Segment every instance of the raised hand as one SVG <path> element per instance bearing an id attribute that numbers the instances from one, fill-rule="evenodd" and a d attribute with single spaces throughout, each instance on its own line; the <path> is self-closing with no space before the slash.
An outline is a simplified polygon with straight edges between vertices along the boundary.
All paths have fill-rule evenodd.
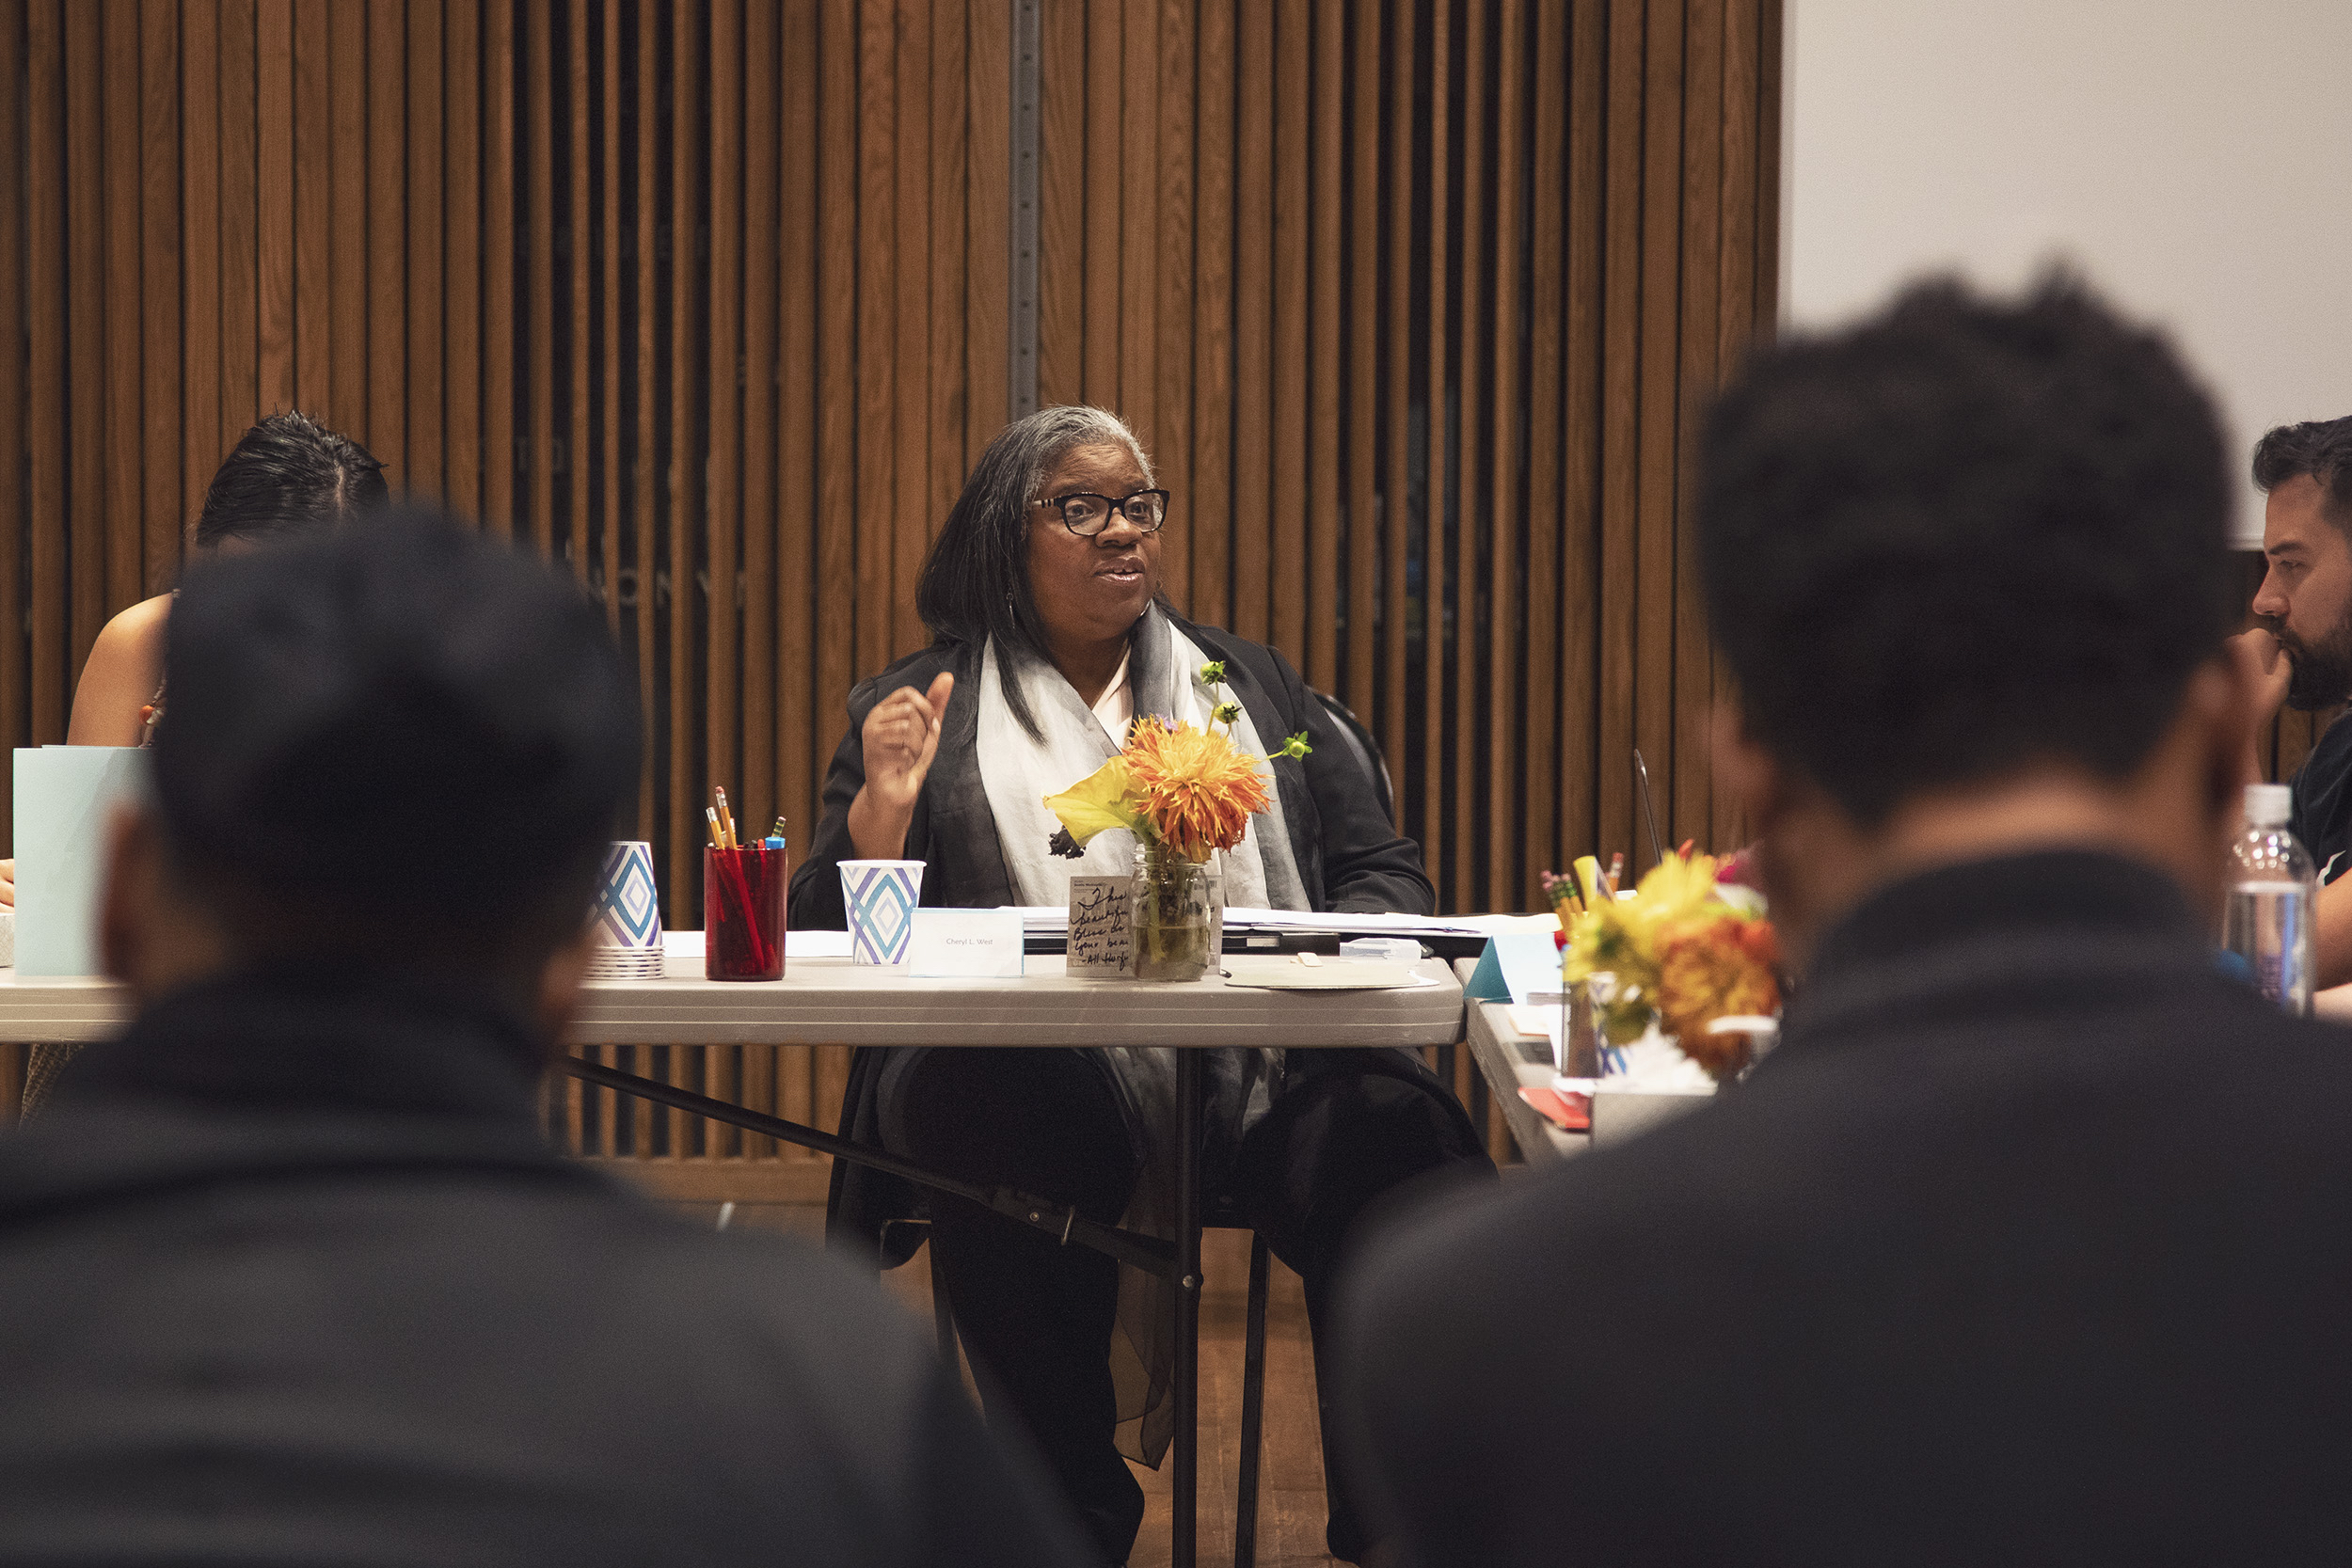
<path id="1" fill-rule="evenodd" d="M 849 826 L 861 856 L 871 859 L 899 858 L 913 811 L 936 752 L 954 683 L 954 674 L 943 672 L 924 693 L 906 686 L 888 695 L 870 711 L 861 730 L 866 781 L 850 809 Z"/>

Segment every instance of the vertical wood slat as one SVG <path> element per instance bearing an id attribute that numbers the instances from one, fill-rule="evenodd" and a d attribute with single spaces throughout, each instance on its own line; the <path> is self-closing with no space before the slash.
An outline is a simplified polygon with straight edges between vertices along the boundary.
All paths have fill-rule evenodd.
<path id="1" fill-rule="evenodd" d="M 1687 452 L 1718 377 L 1721 250 L 1724 0 L 1689 0 L 1686 12 L 1683 71 L 1680 363 L 1676 375 L 1678 399 L 1677 453 Z M 1692 494 L 1678 484 L 1675 505 L 1674 763 L 1670 786 L 1671 843 L 1706 833 L 1711 825 L 1711 776 L 1707 761 L 1713 687 L 1713 651 L 1706 633 Z"/>
<path id="2" fill-rule="evenodd" d="M 219 66 L 219 0 L 183 0 L 181 17 L 181 119 L 179 129 L 183 205 L 183 316 L 184 326 L 180 380 L 182 488 L 178 510 L 182 518 L 195 517 L 221 455 L 220 359 L 222 351 Z"/>
<path id="3" fill-rule="evenodd" d="M 1346 402 L 1348 416 L 1345 513 L 1339 537 L 1345 541 L 1347 568 L 1345 679 L 1336 685 L 1343 697 L 1368 725 L 1382 721 L 1375 698 L 1377 688 L 1381 546 L 1388 525 L 1375 499 L 1381 478 L 1378 433 L 1382 411 L 1379 396 L 1379 202 L 1381 180 L 1382 24 L 1378 7 L 1355 12 L 1353 79 L 1348 125 L 1350 310 Z"/>
<path id="4" fill-rule="evenodd" d="M 919 4 L 896 7 L 891 71 L 892 249 L 894 260 L 887 301 L 894 337 L 888 350 L 891 420 L 888 457 L 892 503 L 884 521 L 889 554 L 884 661 L 926 641 L 914 614 L 914 582 L 928 541 L 931 338 L 930 268 L 916 261 L 930 255 L 931 6 Z"/>
<path id="5" fill-rule="evenodd" d="M 1343 159 L 1346 70 L 1344 10 L 1337 0 L 1317 0 L 1312 18 L 1312 45 L 1298 52 L 1312 62 L 1313 80 L 1301 103 L 1311 119 L 1308 157 L 1310 209 L 1306 275 L 1312 279 L 1306 312 L 1310 341 L 1302 363 L 1308 374 L 1306 408 L 1309 494 L 1304 542 L 1311 578 L 1302 604 L 1310 610 L 1303 646 L 1293 649 L 1312 684 L 1324 689 L 1341 690 L 1339 565 L 1343 555 L 1342 519 L 1345 499 L 1342 447 L 1343 391 L 1341 379 L 1347 314 L 1343 288 Z"/>
<path id="6" fill-rule="evenodd" d="M 485 450 L 482 176 L 484 157 L 484 14 L 478 3 L 449 7 L 443 24 L 441 239 L 441 408 L 446 432 L 442 444 L 442 493 L 449 506 L 476 520 L 485 517 L 484 464 Z"/>
<path id="7" fill-rule="evenodd" d="M 293 370 L 292 405 L 320 419 L 331 418 L 330 368 L 330 237 L 334 217 L 333 119 L 329 101 L 330 29 L 326 0 L 291 0 L 293 78 L 291 166 L 294 212 L 292 294 Z"/>
<path id="8" fill-rule="evenodd" d="M 1482 326 L 1485 244 L 1486 75 L 1480 68 L 1486 33 L 1487 0 L 1462 0 L 1463 32 L 1458 304 L 1454 339 L 1459 354 L 1454 396 L 1458 409 L 1456 436 L 1459 457 L 1451 477 L 1456 492 L 1451 531 L 1454 558 L 1450 669 L 1453 678 L 1450 721 L 1454 771 L 1454 838 L 1446 852 L 1453 907 L 1465 908 L 1476 901 L 1478 828 L 1498 832 L 1502 822 L 1477 813 L 1478 705 L 1482 673 L 1478 639 L 1479 533 L 1494 520 L 1480 515 L 1485 433 L 1478 394 L 1486 342 Z"/>
<path id="9" fill-rule="evenodd" d="M 363 5 L 326 5 L 325 19 L 328 31 L 328 103 L 331 116 L 326 152 L 331 167 L 328 292 L 329 385 L 326 422 L 359 439 L 367 436 L 368 349 L 370 331 L 369 258 L 367 12 Z"/>
<path id="10" fill-rule="evenodd" d="M 697 537 L 700 467 L 695 448 L 696 356 L 692 348 L 701 281 L 696 268 L 696 179 L 702 151 L 694 135 L 696 17 L 691 7 L 679 4 L 672 13 L 670 91 L 669 251 L 670 360 L 666 513 L 671 588 L 669 654 L 670 865 L 672 907 L 690 921 L 700 913 L 702 820 L 682 808 L 703 802 L 695 763 L 696 701 Z M 672 1150 L 675 1153 L 685 1135 L 684 1113 L 672 1113 Z M 673 1072 L 684 1053 L 672 1052 Z"/>
<path id="11" fill-rule="evenodd" d="M 260 252 L 258 111 L 258 17 L 255 0 L 218 0 L 218 129 L 220 233 L 220 284 L 218 308 L 221 340 L 217 384 L 219 423 L 214 456 L 215 466 L 259 416 Z"/>
<path id="12" fill-rule="evenodd" d="M 0 130 L 7 137 L 0 145 L 0 344 L 11 345 L 0 357 L 0 539 L 25 540 L 30 532 L 26 491 L 29 361 L 13 346 L 26 342 L 28 194 L 28 156 L 36 144 L 26 131 L 27 90 L 26 6 L 0 3 Z M 29 628 L 22 610 L 29 586 L 19 549 L 0 549 L 0 744 L 11 749 L 29 743 L 26 639 Z M 0 794 L 0 828 L 13 844 L 13 793 Z"/>
<path id="13" fill-rule="evenodd" d="M 1120 227 L 1124 84 L 1122 54 L 1124 0 L 1089 0 L 1084 8 L 1084 67 L 1070 87 L 1084 104 L 1083 224 L 1077 278 L 1083 297 L 1083 398 L 1088 404 L 1115 409 L 1119 404 L 1120 257 L 1124 239 Z M 1069 71 L 1078 61 L 1048 49 L 1047 69 Z"/>
<path id="14" fill-rule="evenodd" d="M 991 373 L 992 368 L 1008 366 L 1011 168 L 1010 158 L 1011 27 L 1013 0 L 966 0 L 964 98 L 968 144 L 962 163 L 966 236 L 962 317 L 966 336 L 965 423 L 953 482 L 959 489 L 964 470 L 1009 419 L 1008 376 Z M 942 456 L 957 448 L 945 436 L 933 448 Z"/>
<path id="15" fill-rule="evenodd" d="M 591 34 L 596 24 L 593 0 L 572 0 L 567 7 L 567 104 L 569 112 L 566 232 L 569 245 L 568 392 L 570 404 L 564 464 L 569 520 L 569 553 L 575 573 L 583 584 L 597 581 L 601 592 L 611 594 L 611 579 L 592 558 L 595 489 L 593 480 L 597 431 L 595 424 L 596 261 L 592 128 L 596 121 L 591 64 Z"/>
<path id="16" fill-rule="evenodd" d="M 1606 162 L 1603 189 L 1602 369 L 1599 508 L 1601 533 L 1599 578 L 1594 597 L 1600 624 L 1599 733 L 1593 758 L 1599 807 L 1595 849 L 1633 851 L 1637 828 L 1631 771 L 1635 727 L 1637 508 L 1640 462 L 1636 401 L 1641 388 L 1643 47 L 1645 23 L 1642 0 L 1609 0 L 1607 22 Z"/>
<path id="17" fill-rule="evenodd" d="M 1043 87 L 1039 114 L 1038 396 L 1040 407 L 1087 401 L 1085 356 L 1087 265 L 1086 170 L 1089 106 L 1084 89 L 1088 10 L 1084 0 L 1041 0 L 1040 70 Z"/>
<path id="18" fill-rule="evenodd" d="M 444 6 L 411 2 L 406 18 L 405 122 L 403 138 L 405 209 L 404 413 L 405 475 L 408 488 L 424 496 L 446 496 L 446 430 L 443 394 L 446 293 L 443 241 L 445 177 Z"/>
<path id="19" fill-rule="evenodd" d="M 1263 516 L 1271 543 L 1270 607 L 1266 640 L 1284 652 L 1312 683 L 1328 679 L 1311 658 L 1307 637 L 1312 561 L 1309 518 L 1314 477 L 1309 414 L 1310 316 L 1309 305 L 1311 165 L 1311 104 L 1313 60 L 1309 0 L 1275 0 L 1273 95 L 1272 303 L 1270 415 L 1273 458 Z"/>
<path id="20" fill-rule="evenodd" d="M 1231 0 L 1214 0 L 1200 9 L 1197 38 L 1194 283 L 1192 388 L 1192 494 L 1184 499 L 1185 539 L 1190 558 L 1187 604 L 1191 615 L 1211 625 L 1232 626 L 1231 588 L 1234 415 L 1233 247 L 1236 158 L 1234 17 Z"/>
<path id="21" fill-rule="evenodd" d="M 1156 169 L 1146 171 L 1156 182 L 1152 248 L 1155 266 L 1152 300 L 1142 330 L 1152 334 L 1153 376 L 1149 390 L 1155 437 L 1155 460 L 1165 487 L 1183 499 L 1187 517 L 1196 504 L 1193 401 L 1195 322 L 1195 265 L 1196 17 L 1194 8 L 1174 0 L 1160 0 L 1157 18 L 1157 57 Z M 1161 566 L 1166 593 L 1180 606 L 1192 600 L 1192 554 L 1186 544 L 1187 526 L 1181 520 L 1175 544 L 1162 543 Z"/>
<path id="22" fill-rule="evenodd" d="M 406 134 L 405 12 L 410 0 L 366 0 L 365 241 L 367 247 L 365 420 L 366 444 L 400 484 L 407 483 L 405 348 L 405 148 Z"/>
<path id="23" fill-rule="evenodd" d="M 922 176 L 928 180 L 929 319 L 927 441 L 911 455 L 925 476 L 920 494 L 921 550 L 916 551 L 905 577 L 908 646 L 929 640 L 913 604 L 914 574 L 961 486 L 965 467 L 962 443 L 972 368 L 968 359 L 972 324 L 966 313 L 967 165 L 971 125 L 966 97 L 969 15 L 966 0 L 934 0 L 935 13 L 930 34 L 929 131 L 930 153 Z M 1001 214 L 1006 204 L 1006 186 L 993 187 L 990 204 Z M 1002 306 L 985 312 L 990 319 L 1002 322 Z M 1002 349 L 993 363 L 1003 365 Z"/>
<path id="24" fill-rule="evenodd" d="M 296 156 L 294 0 L 258 0 L 255 16 L 256 304 L 256 379 L 253 413 L 262 415 L 295 407 L 296 300 L 297 250 L 295 186 Z"/>
<path id="25" fill-rule="evenodd" d="M 832 648 L 847 645 L 841 635 L 819 630 L 844 618 L 813 613 L 818 560 L 818 490 L 843 467 L 837 458 L 827 464 L 818 457 L 818 397 L 830 390 L 838 372 L 830 358 L 820 359 L 820 284 L 831 285 L 843 260 L 833 249 L 847 225 L 834 218 L 819 226 L 819 160 L 806 153 L 835 115 L 830 96 L 820 107 L 818 91 L 786 94 L 778 129 L 783 154 L 780 224 L 784 239 L 778 267 L 778 366 L 785 372 L 777 399 L 775 444 L 779 497 L 776 526 L 775 605 L 778 704 L 776 743 L 779 810 L 787 814 L 795 841 L 805 845 L 814 831 L 815 777 L 848 692 L 845 658 L 837 698 L 830 683 Z M 816 58 L 820 43 L 818 0 L 791 0 L 781 19 L 779 55 L 803 59 Z M 827 144 L 826 180 L 835 179 L 834 151 Z M 830 71 L 820 80 L 825 95 L 836 91 Z"/>
<path id="26" fill-rule="evenodd" d="M 67 389 L 66 281 L 65 37 L 60 7 L 52 0 L 30 0 L 27 23 L 28 86 L 26 320 L 30 385 L 26 394 L 30 590 L 30 745 L 63 741 L 67 724 L 68 582 L 66 393 Z"/>
<path id="27" fill-rule="evenodd" d="M 1109 392 L 1111 406 L 1121 412 L 1137 431 L 1147 453 L 1160 452 L 1163 434 L 1156 405 L 1158 232 L 1159 26 L 1153 0 L 1123 0 L 1096 7 L 1105 18 L 1117 9 L 1120 52 L 1117 103 L 1118 201 L 1101 215 L 1118 234 L 1114 280 L 1117 292 L 1116 366 Z"/>
<path id="28" fill-rule="evenodd" d="M 528 395 L 529 460 L 523 486 L 528 499 L 532 538 L 539 554 L 552 559 L 558 552 L 555 531 L 554 327 L 553 142 L 553 0 L 525 0 L 520 54 L 525 77 L 523 138 L 528 160 L 525 230 L 531 239 L 525 267 L 528 307 L 524 375 Z"/>
<path id="29" fill-rule="evenodd" d="M 99 15 L 94 8 L 68 5 L 65 13 L 64 70 L 66 103 L 66 341 L 69 358 L 103 344 L 106 277 L 103 199 L 101 92 L 102 42 Z M 66 488 L 71 664 L 79 669 L 106 615 L 106 518 L 104 509 L 104 451 L 99 442 L 68 439 Z M 66 390 L 70 431 L 99 429 L 106 417 L 103 378 L 69 373 Z"/>
<path id="30" fill-rule="evenodd" d="M 1387 383 L 1388 396 L 1384 507 L 1387 583 L 1384 626 L 1387 651 L 1386 695 L 1378 737 L 1400 784 L 1407 741 L 1412 572 L 1409 502 L 1414 404 L 1412 395 L 1413 291 L 1416 47 L 1419 0 L 1391 0 L 1389 18 L 1391 82 L 1388 111 L 1389 269 Z M 1412 824 L 1400 799 L 1396 816 L 1407 832 Z"/>
<path id="31" fill-rule="evenodd" d="M 1271 606 L 1270 501 L 1274 485 L 1272 417 L 1274 363 L 1272 275 L 1275 145 L 1271 66 L 1275 43 L 1272 0 L 1257 0 L 1241 9 L 1232 51 L 1235 123 L 1232 295 L 1232 498 L 1231 511 L 1232 631 L 1255 641 L 1267 640 Z"/>
<path id="32" fill-rule="evenodd" d="M 1444 678 L 1444 593 L 1448 576 L 1445 550 L 1446 474 L 1445 441 L 1438 427 L 1446 404 L 1447 310 L 1451 71 L 1451 0 L 1431 0 L 1427 183 L 1427 339 L 1422 358 L 1425 439 L 1422 539 L 1422 603 L 1423 736 L 1414 777 L 1422 807 L 1421 839 L 1427 874 L 1444 899 L 1444 856 L 1450 823 L 1442 780 L 1447 693 Z"/>
<path id="33" fill-rule="evenodd" d="M 707 586 L 703 700 L 707 710 L 704 769 L 711 781 L 728 788 L 740 832 L 748 837 L 761 831 L 756 815 L 767 800 L 746 793 L 737 764 L 739 673 L 737 660 L 742 436 L 741 358 L 743 262 L 742 15 L 734 0 L 717 0 L 710 11 L 709 151 L 709 253 L 707 270 L 707 430 L 703 494 Z"/>
<path id="34" fill-rule="evenodd" d="M 1524 512 L 1534 499 L 1521 487 L 1523 395 L 1520 334 L 1510 327 L 1520 320 L 1523 74 L 1508 68 L 1498 74 L 1496 113 L 1492 360 L 1490 378 L 1491 479 L 1486 576 L 1488 587 L 1486 807 L 1489 822 L 1487 861 L 1483 879 L 1486 902 L 1517 909 L 1534 895 L 1523 877 L 1524 850 L 1515 828 L 1521 823 L 1516 762 L 1521 752 L 1535 749 L 1517 697 L 1522 658 L 1518 617 L 1536 564 Z M 1522 0 L 1497 0 L 1500 50 L 1504 57 L 1524 56 L 1526 43 Z"/>
<path id="35" fill-rule="evenodd" d="M 1600 378 L 1604 293 L 1602 223 L 1609 0 L 1576 0 L 1569 21 L 1565 233 L 1566 249 L 1561 423 L 1538 429 L 1532 438 L 1540 443 L 1555 439 L 1563 457 L 1562 479 L 1565 530 L 1559 581 L 1563 622 L 1556 775 L 1560 782 L 1557 866 L 1570 861 L 1580 846 L 1603 847 L 1595 766 L 1600 732 L 1600 624 L 1593 610 L 1599 594 L 1602 535 L 1601 485 L 1603 441 Z"/>
<path id="36" fill-rule="evenodd" d="M 1567 363 L 1564 356 L 1565 215 L 1569 196 L 1565 166 L 1569 17 L 1565 6 L 1534 6 L 1534 39 L 1528 171 L 1528 326 L 1525 438 L 1527 461 L 1524 594 L 1525 672 L 1524 735 L 1518 760 L 1528 841 L 1517 871 L 1521 897 L 1536 891 L 1523 888 L 1528 860 L 1541 853 L 1554 863 L 1567 804 L 1559 747 L 1567 709 L 1581 697 L 1563 681 L 1563 609 L 1572 622 L 1581 621 L 1584 600 L 1567 601 L 1563 587 L 1562 557 L 1577 553 L 1582 515 L 1565 492 L 1562 416 Z"/>
<path id="37" fill-rule="evenodd" d="M 859 0 L 857 71 L 857 181 L 863 197 L 856 208 L 855 353 L 857 446 L 855 511 L 856 663 L 859 673 L 881 670 L 895 655 L 891 635 L 896 501 L 896 282 L 901 255 L 896 238 L 897 34 L 894 0 Z"/>
<path id="38" fill-rule="evenodd" d="M 483 238 L 482 331 L 482 520 L 500 536 L 512 536 L 522 530 L 517 509 L 516 242 L 518 221 L 516 179 L 517 138 L 518 0 L 486 0 L 484 27 L 482 107 L 485 151 L 480 227 Z"/>
<path id="39" fill-rule="evenodd" d="M 178 9 L 167 0 L 142 0 L 139 21 L 142 398 L 140 457 L 147 476 L 143 488 L 145 589 L 151 594 L 165 591 L 177 572 L 183 517 L 181 456 L 182 262 L 180 39 Z"/>
<path id="40" fill-rule="evenodd" d="M 745 802 L 760 823 L 787 811 L 776 784 L 779 759 L 775 741 L 779 681 L 775 559 L 780 531 L 776 433 L 779 376 L 788 372 L 778 356 L 778 129 L 776 93 L 778 16 L 773 6 L 752 4 L 744 7 L 742 61 L 742 250 L 740 545 L 742 553 L 741 778 Z M 756 1083 L 771 1083 L 776 1055 L 771 1051 L 747 1057 L 747 1071 Z M 753 1138 L 758 1151 L 773 1156 L 773 1139 Z"/>
<path id="41" fill-rule="evenodd" d="M 139 17 L 135 8 L 117 6 L 103 11 L 105 253 L 105 427 L 106 602 L 111 612 L 147 596 L 142 443 L 143 346 L 141 325 L 141 96 Z M 14 539 L 22 534 L 0 529 L 0 537 Z M 12 344 L 22 340 L 10 334 L 0 341 Z"/>
<path id="42" fill-rule="evenodd" d="M 660 343 L 662 303 L 659 264 L 660 120 L 653 109 L 660 100 L 659 7 L 636 8 L 635 47 L 634 249 L 636 264 L 635 435 L 631 487 L 636 596 L 636 645 L 642 706 L 647 726 L 640 784 L 640 836 L 660 853 L 675 847 L 677 835 L 658 826 L 660 806 L 656 786 L 661 701 L 656 650 L 662 594 L 658 563 L 658 455 L 660 451 Z M 665 919 L 674 925 L 686 924 L 680 879 L 674 872 L 669 879 Z"/>

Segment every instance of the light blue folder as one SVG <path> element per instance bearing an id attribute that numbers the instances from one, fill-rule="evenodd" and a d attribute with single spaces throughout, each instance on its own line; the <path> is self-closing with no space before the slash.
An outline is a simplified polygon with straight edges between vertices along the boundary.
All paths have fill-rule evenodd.
<path id="1" fill-rule="evenodd" d="M 96 932 L 98 903 L 107 849 L 108 825 L 116 806 L 137 799 L 145 787 L 146 754 L 138 748 L 49 746 L 14 752 L 13 801 L 17 911 L 15 959 L 19 976 L 87 976 L 100 972 Z"/>

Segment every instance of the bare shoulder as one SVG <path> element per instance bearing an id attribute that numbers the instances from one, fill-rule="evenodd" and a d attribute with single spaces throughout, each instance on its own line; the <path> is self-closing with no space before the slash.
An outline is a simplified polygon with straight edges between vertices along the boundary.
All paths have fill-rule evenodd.
<path id="1" fill-rule="evenodd" d="M 137 744 L 143 729 L 142 711 L 162 681 L 166 638 L 171 597 L 167 594 L 142 601 L 114 615 L 95 640 L 76 689 L 68 739 L 74 744 L 128 746 Z"/>

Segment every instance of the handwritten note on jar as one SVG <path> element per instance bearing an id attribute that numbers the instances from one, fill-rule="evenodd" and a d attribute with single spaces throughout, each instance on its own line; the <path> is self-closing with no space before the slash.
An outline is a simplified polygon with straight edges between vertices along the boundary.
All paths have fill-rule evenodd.
<path id="1" fill-rule="evenodd" d="M 1073 976 L 1098 977 L 1120 974 L 1127 971 L 1130 948 L 1130 877 L 1073 877 L 1070 880 L 1069 927 L 1066 972 Z"/>

